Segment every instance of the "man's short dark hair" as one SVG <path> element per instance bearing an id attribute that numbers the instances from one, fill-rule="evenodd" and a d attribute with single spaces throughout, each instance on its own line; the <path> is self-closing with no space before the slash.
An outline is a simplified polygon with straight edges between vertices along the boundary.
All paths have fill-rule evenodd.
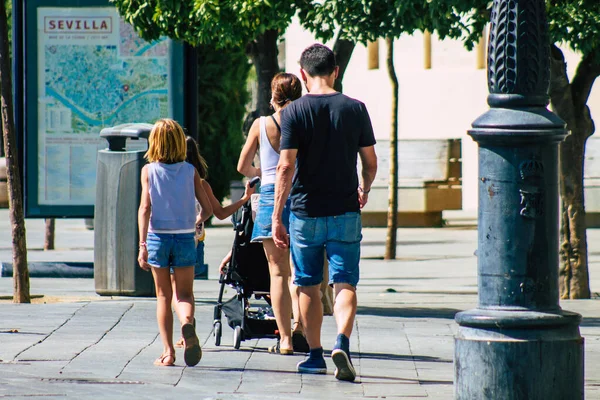
<path id="1" fill-rule="evenodd" d="M 317 43 L 310 46 L 303 51 L 300 58 L 300 67 L 309 75 L 314 77 L 321 76 L 328 76 L 332 74 L 335 69 L 336 65 L 335 55 L 334 55 L 333 51 L 326 46 Z"/>

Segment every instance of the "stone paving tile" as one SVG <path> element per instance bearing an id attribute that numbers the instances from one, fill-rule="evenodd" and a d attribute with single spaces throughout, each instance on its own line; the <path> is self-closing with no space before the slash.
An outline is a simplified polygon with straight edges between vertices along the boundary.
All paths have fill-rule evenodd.
<path id="1" fill-rule="evenodd" d="M 417 383 L 409 384 L 411 383 L 385 382 L 373 382 L 374 383 L 365 386 L 365 397 L 394 397 L 398 398 L 411 397 L 419 397 L 424 398 L 428 397 L 427 393 L 423 387 Z"/>
<path id="2" fill-rule="evenodd" d="M 18 355 L 18 360 L 70 360 L 101 340 L 106 333 L 106 329 L 112 329 L 119 321 L 125 310 L 131 308 L 133 304 L 109 303 L 86 303 L 77 310 L 60 326 L 42 340 Z"/>

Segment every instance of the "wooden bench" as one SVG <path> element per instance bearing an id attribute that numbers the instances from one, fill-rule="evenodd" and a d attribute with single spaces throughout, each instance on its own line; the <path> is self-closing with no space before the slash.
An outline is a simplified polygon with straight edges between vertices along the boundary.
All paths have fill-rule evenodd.
<path id="1" fill-rule="evenodd" d="M 398 141 L 398 212 L 397 219 L 399 227 L 443 226 L 442 210 L 462 210 L 462 180 L 461 139 L 404 139 Z M 369 200 L 362 213 L 363 227 L 381 227 L 387 225 L 387 216 L 389 189 L 389 140 L 378 140 L 376 151 L 378 158 L 378 172 L 369 196 Z"/>

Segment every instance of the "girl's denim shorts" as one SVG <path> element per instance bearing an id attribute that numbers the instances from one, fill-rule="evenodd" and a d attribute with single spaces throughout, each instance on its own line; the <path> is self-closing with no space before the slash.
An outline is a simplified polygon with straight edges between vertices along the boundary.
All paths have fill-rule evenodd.
<path id="1" fill-rule="evenodd" d="M 196 245 L 194 237 L 194 232 L 188 233 L 171 234 L 148 232 L 147 240 L 148 262 L 151 266 L 162 268 L 193 267 L 196 263 Z"/>
<path id="2" fill-rule="evenodd" d="M 251 242 L 261 242 L 266 239 L 272 239 L 272 216 L 274 208 L 274 184 L 270 184 L 262 186 L 261 185 L 260 196 L 256 213 L 252 235 Z M 282 221 L 289 233 L 290 203 L 290 199 L 288 198 L 282 214 Z"/>

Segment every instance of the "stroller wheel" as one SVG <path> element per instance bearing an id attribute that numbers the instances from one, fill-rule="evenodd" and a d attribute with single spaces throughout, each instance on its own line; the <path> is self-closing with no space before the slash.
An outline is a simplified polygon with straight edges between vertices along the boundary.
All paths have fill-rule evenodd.
<path id="1" fill-rule="evenodd" d="M 214 327 L 215 343 L 216 346 L 220 346 L 222 333 L 222 326 L 220 321 L 218 321 L 214 323 Z"/>
<path id="2" fill-rule="evenodd" d="M 234 347 L 235 349 L 239 349 L 242 338 L 242 331 L 240 326 L 236 326 L 234 332 L 233 337 Z"/>

